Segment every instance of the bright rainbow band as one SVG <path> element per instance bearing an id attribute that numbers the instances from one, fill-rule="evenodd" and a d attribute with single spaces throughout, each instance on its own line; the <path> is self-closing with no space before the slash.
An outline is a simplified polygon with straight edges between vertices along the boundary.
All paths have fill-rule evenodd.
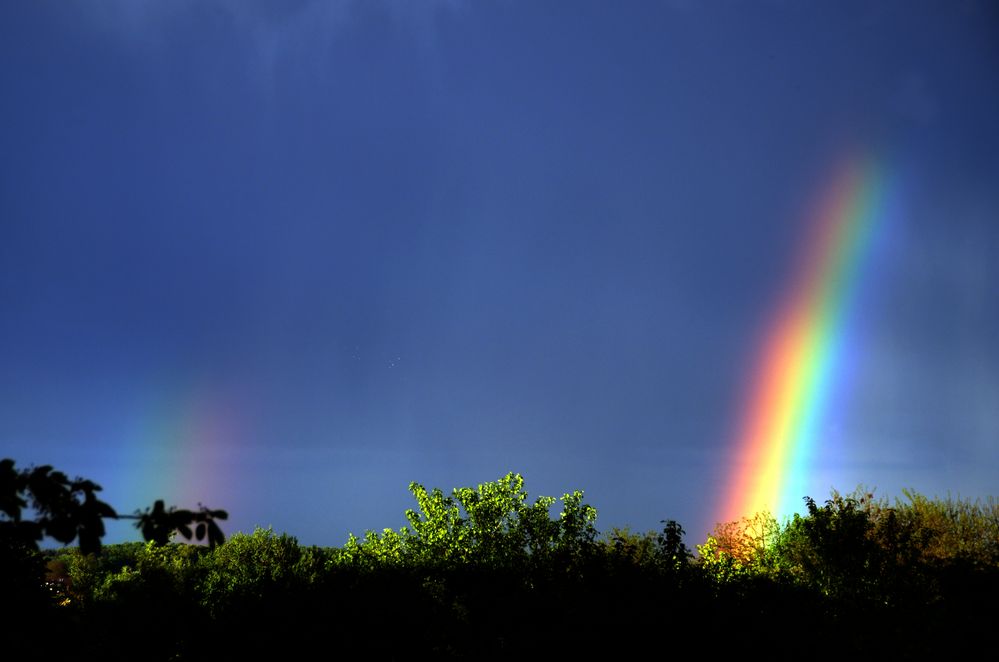
<path id="1" fill-rule="evenodd" d="M 725 486 L 716 521 L 725 522 L 767 511 L 779 519 L 801 511 L 818 444 L 822 442 L 823 424 L 845 358 L 848 321 L 875 232 L 884 209 L 885 191 L 883 170 L 871 159 L 853 157 L 845 160 L 819 204 L 797 268 L 767 327 L 746 390 L 735 442 L 735 466 Z"/>

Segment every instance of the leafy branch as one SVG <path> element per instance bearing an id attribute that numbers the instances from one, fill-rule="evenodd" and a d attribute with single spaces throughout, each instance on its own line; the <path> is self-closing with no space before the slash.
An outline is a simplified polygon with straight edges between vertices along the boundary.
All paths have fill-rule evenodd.
<path id="1" fill-rule="evenodd" d="M 199 511 L 165 508 L 163 500 L 157 500 L 152 508 L 132 515 L 120 515 L 108 504 L 96 497 L 102 488 L 93 482 L 82 478 L 69 479 L 66 474 L 47 465 L 21 470 L 16 469 L 14 461 L 8 458 L 0 461 L 0 541 L 20 544 L 36 550 L 43 537 L 48 536 L 63 544 L 69 544 L 78 538 L 81 553 L 99 552 L 105 531 L 104 519 L 134 519 L 146 540 L 165 544 L 176 531 L 186 539 L 207 540 L 210 547 L 222 544 L 226 538 L 215 521 L 229 518 L 225 510 L 211 510 L 199 504 Z M 29 508 L 34 511 L 34 519 L 26 519 L 24 511 Z"/>

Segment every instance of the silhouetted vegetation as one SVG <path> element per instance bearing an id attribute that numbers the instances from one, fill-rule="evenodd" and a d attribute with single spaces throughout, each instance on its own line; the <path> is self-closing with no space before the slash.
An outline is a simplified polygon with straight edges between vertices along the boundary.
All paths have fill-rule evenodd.
<path id="1" fill-rule="evenodd" d="M 165 544 L 177 533 L 188 539 L 207 540 L 210 547 L 220 544 L 226 539 L 215 520 L 225 520 L 229 515 L 223 510 L 211 510 L 201 505 L 198 512 L 165 507 L 163 500 L 157 500 L 151 509 L 131 515 L 120 515 L 108 504 L 98 499 L 96 495 L 103 488 L 89 480 L 78 477 L 72 480 L 49 465 L 16 471 L 14 460 L 0 459 L 0 537 L 19 546 L 36 549 L 39 542 L 46 536 L 66 545 L 77 539 L 83 553 L 100 552 L 102 538 L 105 534 L 104 519 L 134 519 L 145 539 Z"/>
<path id="2" fill-rule="evenodd" d="M 0 621 L 3 631 L 19 635 L 5 637 L 6 653 L 17 659 L 50 659 L 71 653 L 79 656 L 82 649 L 56 650 L 49 634 L 55 632 L 61 637 L 75 634 L 85 642 L 95 634 L 89 620 L 97 610 L 80 613 L 70 596 L 94 592 L 99 584 L 103 589 L 103 576 L 93 576 L 93 567 L 101 567 L 96 560 L 102 549 L 101 540 L 105 533 L 104 519 L 133 519 L 147 541 L 163 546 L 177 533 L 188 539 L 206 540 L 210 549 L 226 540 L 216 521 L 228 518 L 226 511 L 201 507 L 198 512 L 165 507 L 162 501 L 132 515 L 120 515 L 108 504 L 96 497 L 102 488 L 93 482 L 79 477 L 74 479 L 48 465 L 18 470 L 13 459 L 0 459 L 0 595 L 3 599 Z M 77 557 L 51 559 L 46 570 L 45 560 L 38 550 L 39 544 L 46 536 L 66 545 L 78 539 Z M 159 650 L 170 650 L 169 641 L 158 641 L 143 630 L 137 642 L 148 648 L 163 644 Z M 152 598 L 163 598 L 162 606 L 171 607 L 174 593 L 168 591 Z M 149 628 L 169 623 L 168 618 L 158 618 Z M 110 559 L 120 557 L 120 549 L 104 555 Z M 122 641 L 135 634 L 134 629 L 125 632 Z M 69 588 L 75 579 L 77 593 L 70 593 Z"/>
<path id="3" fill-rule="evenodd" d="M 781 524 L 765 513 L 722 525 L 692 554 L 679 523 L 666 519 L 660 531 L 641 533 L 615 528 L 601 536 L 595 528 L 596 512 L 578 492 L 529 500 L 521 476 L 510 473 L 500 480 L 447 493 L 410 484 L 417 507 L 406 512 L 407 526 L 351 537 L 339 549 L 302 546 L 292 537 L 261 528 L 212 547 L 163 543 L 162 539 L 102 547 L 98 553 L 81 547 L 39 552 L 4 531 L 4 595 L 20 596 L 18 659 L 54 658 L 178 660 L 259 658 L 270 651 L 286 659 L 343 657 L 485 659 L 547 655 L 588 659 L 605 651 L 614 658 L 650 653 L 662 658 L 691 650 L 716 658 L 763 651 L 767 658 L 825 659 L 882 654 L 897 659 L 960 654 L 986 645 L 997 612 L 992 599 L 999 587 L 999 506 L 994 501 L 940 500 L 909 493 L 892 505 L 869 494 L 834 495 L 822 505 L 806 498 L 807 514 Z"/>

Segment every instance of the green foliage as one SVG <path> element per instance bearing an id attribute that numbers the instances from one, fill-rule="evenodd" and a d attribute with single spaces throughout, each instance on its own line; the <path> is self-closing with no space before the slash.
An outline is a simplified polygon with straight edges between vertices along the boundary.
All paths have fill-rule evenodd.
<path id="1" fill-rule="evenodd" d="M 562 509 L 557 520 L 551 519 L 550 508 L 558 501 L 554 497 L 540 496 L 530 503 L 520 474 L 510 473 L 497 481 L 481 484 L 474 488 L 455 488 L 449 497 L 438 488 L 429 491 L 415 481 L 409 485 L 418 507 L 404 512 L 409 525 L 397 531 L 386 529 L 380 534 L 369 530 L 361 540 L 351 534 L 343 550 L 342 559 L 346 562 L 363 566 L 406 563 L 424 566 L 447 566 L 471 563 L 495 568 L 513 567 L 554 557 L 579 557 L 592 547 L 597 533 L 594 524 L 597 510 L 582 501 L 583 495 L 579 490 L 561 496 Z"/>
<path id="2" fill-rule="evenodd" d="M 839 598 L 858 599 L 871 594 L 879 569 L 878 548 L 871 535 L 873 524 L 859 499 L 835 496 L 819 507 L 814 500 L 806 497 L 807 517 L 796 516 L 789 525 L 785 545 L 792 566 L 799 571 L 802 579 L 825 595 Z"/>
<path id="3" fill-rule="evenodd" d="M 102 487 L 84 478 L 71 479 L 47 465 L 23 470 L 16 469 L 13 459 L 0 461 L 0 592 L 11 605 L 18 604 L 15 619 L 5 619 L 4 625 L 24 634 L 7 652 L 25 660 L 47 655 L 46 648 L 31 644 L 32 632 L 48 623 L 68 630 L 82 613 L 99 622 L 115 622 L 122 634 L 112 637 L 109 629 L 96 629 L 81 638 L 92 654 L 108 659 L 131 658 L 124 651 L 148 651 L 153 660 L 165 652 L 178 651 L 187 637 L 183 632 L 197 625 L 192 608 L 194 550 L 179 552 L 167 543 L 175 531 L 188 539 L 206 540 L 211 548 L 224 542 L 224 535 L 215 520 L 227 519 L 227 512 L 203 507 L 197 512 L 165 507 L 162 501 L 134 516 L 119 515 L 110 505 L 96 498 Z M 101 558 L 104 519 L 134 519 L 149 543 L 126 562 L 120 563 L 110 555 Z M 39 553 L 38 544 L 47 536 L 67 545 L 77 539 L 79 547 L 56 555 Z M 88 657 L 82 650 L 76 654 Z"/>
<path id="4" fill-rule="evenodd" d="M 314 573 L 317 560 L 310 554 L 305 554 L 295 538 L 286 534 L 276 535 L 271 528 L 263 529 L 258 527 L 251 535 L 237 533 L 211 553 L 204 556 L 202 566 L 204 573 L 200 583 L 200 591 L 204 603 L 214 611 L 237 604 L 250 605 L 272 597 L 275 593 L 285 590 L 297 584 L 304 570 Z"/>
<path id="5" fill-rule="evenodd" d="M 555 546 L 556 550 L 576 556 L 590 552 L 597 534 L 594 524 L 597 514 L 596 509 L 582 502 L 583 493 L 577 490 L 571 493 L 566 493 L 561 498 L 563 506 L 559 519 L 558 539 Z"/>
<path id="6" fill-rule="evenodd" d="M 697 546 L 699 568 L 704 575 L 714 582 L 723 584 L 759 577 L 782 581 L 790 569 L 784 550 L 785 542 L 785 531 L 769 512 L 761 512 L 737 521 L 719 524 L 703 544 Z"/>
<path id="7" fill-rule="evenodd" d="M 643 534 L 635 533 L 626 528 L 613 528 L 599 546 L 599 555 L 603 556 L 616 572 L 626 571 L 668 576 L 676 578 L 689 570 L 692 554 L 683 541 L 684 532 L 680 524 L 673 520 L 665 520 L 660 523 L 665 525 L 662 531 L 657 533 L 650 531 Z"/>
<path id="8" fill-rule="evenodd" d="M 627 528 L 614 527 L 606 535 L 605 539 L 600 542 L 601 554 L 609 560 L 612 566 L 618 568 L 623 567 L 644 569 L 654 567 L 657 559 L 657 545 L 656 534 L 649 532 L 642 534 L 636 533 Z"/>
<path id="9" fill-rule="evenodd" d="M 122 596 L 127 594 L 130 601 L 155 599 L 162 600 L 167 596 L 192 595 L 195 588 L 194 583 L 195 569 L 201 554 L 200 550 L 192 546 L 175 544 L 162 545 L 151 541 L 137 548 L 133 563 L 123 565 L 116 571 L 108 569 L 101 583 L 93 588 L 93 600 L 111 602 L 124 600 Z M 109 568 L 110 564 L 104 563 L 105 568 Z"/>
<path id="10" fill-rule="evenodd" d="M 930 619 L 928 609 L 940 609 L 939 605 L 970 605 L 982 600 L 984 587 L 999 582 L 999 508 L 994 502 L 930 499 L 907 490 L 893 505 L 873 497 L 873 492 L 860 488 L 847 496 L 835 492 L 822 506 L 806 496 L 807 514 L 797 515 L 782 526 L 766 513 L 720 525 L 704 544 L 698 546 L 697 571 L 717 589 L 736 589 L 746 595 L 759 595 L 765 586 L 795 588 L 798 602 L 804 599 L 800 591 L 810 592 L 821 599 L 827 614 L 841 618 L 871 610 L 892 609 L 894 614 L 916 613 Z M 973 622 L 978 612 L 970 612 L 965 621 Z M 868 630 L 868 637 L 877 638 L 877 632 Z"/>
<path id="11" fill-rule="evenodd" d="M 412 528 L 412 536 L 406 529 L 402 535 L 408 542 L 408 552 L 413 555 L 415 561 L 425 564 L 446 564 L 468 560 L 472 545 L 472 532 L 470 524 L 462 516 L 459 505 L 454 498 L 445 496 L 441 490 L 436 488 L 429 492 L 420 484 L 413 482 L 409 487 L 417 502 L 419 510 L 409 509 L 405 514 Z"/>
<path id="12" fill-rule="evenodd" d="M 727 584 L 750 572 L 749 568 L 735 556 L 731 554 L 715 536 L 709 534 L 705 542 L 696 546 L 699 557 L 699 568 L 703 574 L 718 584 Z"/>
<path id="13" fill-rule="evenodd" d="M 367 531 L 363 539 L 359 539 L 351 533 L 346 543 L 333 559 L 334 565 L 344 565 L 357 569 L 373 570 L 393 566 L 399 566 L 408 562 L 408 541 L 411 535 L 409 530 L 405 527 L 399 531 L 387 528 L 380 535 L 376 532 L 371 530 Z"/>
<path id="14" fill-rule="evenodd" d="M 818 648 L 832 656 L 880 654 L 913 658 L 991 627 L 994 594 L 999 590 L 999 507 L 993 502 L 929 499 L 910 492 L 892 505 L 861 489 L 845 497 L 835 492 L 823 505 L 806 498 L 807 512 L 781 524 L 766 512 L 718 526 L 692 556 L 679 523 L 664 519 L 661 531 L 641 533 L 615 528 L 598 540 L 595 509 L 584 503 L 582 492 L 530 499 L 519 474 L 510 473 L 498 480 L 446 492 L 410 484 L 416 507 L 406 511 L 407 526 L 351 536 L 341 548 L 302 547 L 294 537 L 259 528 L 210 547 L 151 542 L 104 546 L 98 554 L 73 547 L 39 554 L 34 539 L 0 538 L 0 587 L 20 608 L 16 628 L 35 622 L 58 625 L 66 641 L 80 641 L 79 656 L 107 659 L 235 659 L 279 651 L 283 657 L 300 657 L 331 640 L 344 658 L 368 654 L 373 640 L 389 655 L 463 659 L 508 656 L 524 650 L 583 658 L 598 645 L 622 655 L 638 654 L 642 641 L 666 626 L 677 632 L 699 631 L 708 637 L 784 646 L 789 651 Z M 15 489 L 4 513 L 11 522 L 28 497 Z M 29 645 L 16 649 L 18 659 L 32 659 Z"/>
<path id="15" fill-rule="evenodd" d="M 660 522 L 665 525 L 662 531 L 656 537 L 657 549 L 660 566 L 670 573 L 676 573 L 685 572 L 688 568 L 692 557 L 692 553 L 683 541 L 684 531 L 681 525 L 674 520 L 664 520 Z"/>
<path id="16" fill-rule="evenodd" d="M 962 560 L 977 564 L 992 565 L 999 563 L 999 503 L 993 497 L 986 500 L 931 499 L 909 490 L 904 490 L 905 501 L 898 499 L 893 510 L 901 526 L 908 530 L 912 541 L 921 553 L 921 561 L 935 563 Z"/>

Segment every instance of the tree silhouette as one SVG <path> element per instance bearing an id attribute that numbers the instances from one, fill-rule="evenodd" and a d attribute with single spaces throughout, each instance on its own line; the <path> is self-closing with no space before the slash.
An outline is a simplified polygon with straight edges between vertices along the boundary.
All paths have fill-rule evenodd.
<path id="1" fill-rule="evenodd" d="M 203 506 L 197 511 L 166 508 L 162 500 L 157 500 L 151 509 L 131 515 L 120 515 L 108 504 L 96 497 L 102 488 L 92 481 L 78 477 L 71 480 L 62 472 L 56 471 L 49 465 L 20 470 L 16 469 L 14 459 L 0 459 L 0 539 L 6 546 L 21 546 L 36 550 L 40 542 L 46 535 L 66 545 L 78 539 L 81 552 L 85 554 L 100 551 L 101 539 L 105 534 L 104 519 L 134 519 L 145 540 L 165 544 L 176 531 L 186 539 L 206 540 L 211 548 L 223 543 L 225 537 L 215 520 L 227 520 L 228 514 L 223 510 L 211 510 Z M 34 518 L 28 519 L 24 517 L 26 509 L 33 511 Z"/>

